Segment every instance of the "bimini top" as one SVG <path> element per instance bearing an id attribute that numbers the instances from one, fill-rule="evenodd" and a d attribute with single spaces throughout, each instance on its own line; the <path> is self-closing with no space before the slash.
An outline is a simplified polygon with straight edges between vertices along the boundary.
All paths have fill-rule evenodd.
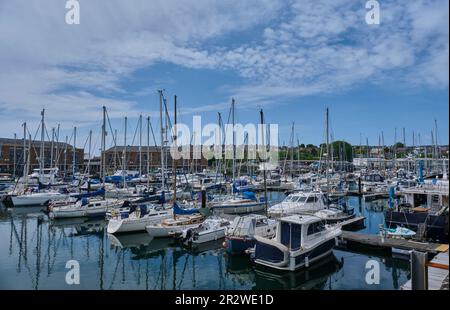
<path id="1" fill-rule="evenodd" d="M 316 216 L 308 215 L 291 215 L 289 216 L 283 217 L 279 219 L 281 222 L 285 222 L 297 224 L 309 224 L 321 221 L 322 219 Z"/>

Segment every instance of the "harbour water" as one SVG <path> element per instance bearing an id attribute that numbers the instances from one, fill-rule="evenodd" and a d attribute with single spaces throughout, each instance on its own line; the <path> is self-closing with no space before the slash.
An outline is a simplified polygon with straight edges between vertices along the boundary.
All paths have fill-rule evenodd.
<path id="1" fill-rule="evenodd" d="M 210 289 L 316 289 L 320 290 L 339 289 L 397 289 L 409 279 L 409 265 L 408 261 L 391 257 L 381 253 L 360 249 L 354 252 L 335 249 L 332 256 L 307 270 L 282 273 L 260 268 L 251 264 L 247 256 L 228 256 L 218 241 L 193 250 L 187 250 L 167 239 L 153 239 L 146 233 L 130 234 L 114 236 L 106 234 L 105 221 L 89 221 L 78 219 L 59 221 L 51 221 L 37 208 L 22 208 L 8 209 L 0 206 L 0 289 L 136 289 L 140 290 L 155 289 L 169 290 Z M 366 217 L 364 232 L 376 234 L 383 219 L 382 207 L 386 205 L 386 201 L 365 202 L 358 197 L 347 197 L 348 205 L 355 208 L 355 212 Z M 65 280 L 67 271 L 66 264 L 70 260 L 77 260 L 80 266 L 80 285 L 68 285 Z M 378 262 L 380 269 L 379 284 L 367 284 L 366 275 L 374 261 Z M 283 199 L 283 193 L 270 193 L 272 202 Z"/>

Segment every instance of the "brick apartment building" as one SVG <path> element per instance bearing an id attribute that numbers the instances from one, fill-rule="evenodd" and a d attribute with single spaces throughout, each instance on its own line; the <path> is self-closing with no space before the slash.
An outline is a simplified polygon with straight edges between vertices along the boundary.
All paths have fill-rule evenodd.
<path id="1" fill-rule="evenodd" d="M 0 138 L 0 173 L 12 174 L 15 172 L 17 176 L 21 176 L 28 156 L 29 140 L 26 141 L 26 147 L 27 154 L 24 161 L 23 150 L 24 143 L 23 139 L 16 139 Z M 53 143 L 53 153 L 52 150 L 52 142 L 44 142 L 44 168 L 58 167 L 61 172 L 67 171 L 71 173 L 72 169 L 73 153 L 73 146 L 65 143 Z M 39 168 L 39 159 L 41 148 L 41 141 L 31 141 L 30 166 L 30 171 Z M 82 171 L 83 167 L 84 149 L 76 148 L 75 153 L 75 171 Z M 53 163 L 51 163 L 52 157 L 53 159 Z"/>

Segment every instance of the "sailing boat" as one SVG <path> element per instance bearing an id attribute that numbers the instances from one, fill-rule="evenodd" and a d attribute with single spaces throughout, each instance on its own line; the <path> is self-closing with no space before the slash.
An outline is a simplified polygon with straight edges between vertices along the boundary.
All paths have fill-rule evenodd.
<path id="1" fill-rule="evenodd" d="M 51 191 L 39 192 L 35 192 L 31 189 L 26 189 L 28 185 L 28 176 L 26 176 L 26 181 L 25 191 L 17 195 L 12 195 L 11 200 L 14 207 L 31 206 L 43 206 L 47 204 L 51 201 L 64 200 L 70 197 L 68 194 Z M 41 142 L 40 149 L 39 166 L 40 164 L 39 173 L 39 181 L 42 185 L 44 176 L 44 158 L 45 154 L 44 150 L 45 144 L 45 110 L 42 110 L 41 115 Z M 31 135 L 30 137 L 27 164 L 27 171 L 30 164 L 31 142 Z"/>
<path id="2" fill-rule="evenodd" d="M 339 222 L 355 217 L 354 209 L 349 209 L 345 203 L 341 205 L 337 204 L 330 205 L 330 186 L 329 163 L 330 155 L 329 132 L 329 110 L 330 109 L 326 108 L 326 146 L 327 150 L 326 159 L 326 188 L 327 192 L 326 201 L 327 207 L 313 214 L 327 223 L 334 223 Z"/>
<path id="3" fill-rule="evenodd" d="M 173 218 L 164 219 L 161 223 L 149 225 L 145 227 L 148 234 L 154 237 L 169 237 L 182 232 L 183 230 L 197 227 L 204 221 L 204 217 L 199 213 L 198 209 L 194 208 L 187 209 L 181 208 L 177 201 L 177 186 L 176 161 L 174 158 L 172 163 L 173 169 Z M 176 139 L 177 131 L 176 127 L 177 123 L 177 98 L 175 95 L 174 100 L 174 118 L 173 137 L 175 146 L 176 148 Z M 163 190 L 164 188 L 164 166 L 162 166 Z M 163 138 L 163 134 L 161 134 L 162 140 L 162 146 L 164 143 Z M 162 124 L 162 117 L 161 122 Z"/>
<path id="4" fill-rule="evenodd" d="M 250 191 L 245 191 L 237 195 L 238 189 L 236 186 L 240 186 L 240 183 L 236 185 L 235 170 L 236 151 L 235 144 L 235 101 L 233 97 L 231 105 L 232 114 L 233 136 L 233 158 L 232 173 L 233 177 L 232 188 L 232 195 L 228 196 L 216 197 L 210 202 L 211 208 L 214 211 L 218 211 L 219 213 L 232 214 L 236 214 L 249 213 L 261 211 L 265 209 L 265 203 L 264 199 L 257 199 L 254 193 Z"/>

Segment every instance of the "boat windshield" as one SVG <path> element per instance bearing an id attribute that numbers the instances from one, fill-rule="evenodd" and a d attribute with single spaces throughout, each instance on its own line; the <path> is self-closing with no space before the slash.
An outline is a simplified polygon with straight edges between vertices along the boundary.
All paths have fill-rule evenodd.
<path id="1" fill-rule="evenodd" d="M 284 200 L 287 202 L 291 202 L 302 203 L 306 201 L 306 197 L 302 196 L 289 196 Z"/>

